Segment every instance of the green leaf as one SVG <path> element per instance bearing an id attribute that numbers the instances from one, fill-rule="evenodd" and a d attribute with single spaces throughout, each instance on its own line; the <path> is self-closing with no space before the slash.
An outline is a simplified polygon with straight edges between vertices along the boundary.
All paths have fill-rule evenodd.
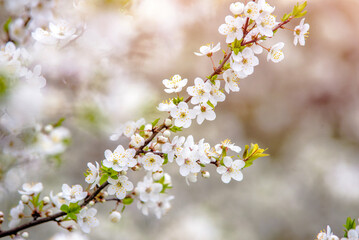
<path id="1" fill-rule="evenodd" d="M 164 192 L 168 189 L 171 189 L 172 187 L 168 184 L 163 184 L 162 183 L 163 187 L 160 193 L 166 193 Z"/>
<path id="2" fill-rule="evenodd" d="M 283 21 L 281 22 L 284 22 L 290 18 L 291 14 L 292 13 L 287 13 L 289 14 L 284 14 L 284 15 L 281 20 Z"/>
<path id="3" fill-rule="evenodd" d="M 214 105 L 208 100 L 207 103 L 211 108 L 212 106 L 212 109 L 215 109 Z"/>
<path id="4" fill-rule="evenodd" d="M 268 149 L 263 149 L 259 148 L 258 144 L 253 144 L 252 142 L 250 149 L 248 145 L 245 146 L 245 150 L 243 156 L 243 160 L 245 161 L 245 165 L 244 168 L 251 166 L 255 160 L 261 157 L 269 156 L 269 154 L 263 153 Z"/>
<path id="5" fill-rule="evenodd" d="M 60 208 L 60 210 L 66 213 L 69 211 L 69 207 L 65 204 L 63 204 Z"/>
<path id="6" fill-rule="evenodd" d="M 107 174 L 103 174 L 99 182 L 100 185 L 104 184 L 108 179 L 109 175 Z"/>
<path id="7" fill-rule="evenodd" d="M 152 125 L 153 127 L 157 125 L 157 124 L 160 119 L 161 118 L 158 118 L 152 122 Z"/>
<path id="8" fill-rule="evenodd" d="M 62 124 L 65 120 L 65 118 L 63 117 L 61 118 L 55 123 L 51 125 L 55 128 L 61 126 Z"/>
<path id="9" fill-rule="evenodd" d="M 179 97 L 177 98 L 173 98 L 172 100 L 175 105 L 177 105 L 181 102 L 183 101 L 183 97 Z"/>
<path id="10" fill-rule="evenodd" d="M 307 10 L 303 11 L 303 12 L 296 15 L 296 18 L 300 18 L 304 17 L 307 13 Z"/>
<path id="11" fill-rule="evenodd" d="M 69 212 L 79 213 L 81 209 L 81 207 L 77 204 L 79 203 L 70 203 L 69 206 Z"/>
<path id="12" fill-rule="evenodd" d="M 133 198 L 127 197 L 128 198 L 124 198 L 122 201 L 123 204 L 125 205 L 129 205 L 135 200 Z"/>
<path id="13" fill-rule="evenodd" d="M 139 133 L 141 137 L 145 138 L 145 132 L 144 134 L 145 125 L 143 125 L 138 129 L 140 130 Z"/>
<path id="14" fill-rule="evenodd" d="M 182 131 L 182 127 L 172 126 L 169 130 L 173 132 L 177 132 Z"/>
<path id="15" fill-rule="evenodd" d="M 12 20 L 12 19 L 13 18 L 9 17 L 3 26 L 4 31 L 7 33 L 9 32 L 9 25 L 11 24 Z"/>
<path id="16" fill-rule="evenodd" d="M 223 70 L 226 70 L 230 68 L 230 63 L 228 62 L 223 66 Z"/>
<path id="17" fill-rule="evenodd" d="M 239 48 L 234 48 L 233 51 L 235 55 L 239 55 L 237 54 L 241 51 L 240 50 Z"/>
<path id="18" fill-rule="evenodd" d="M 68 213 L 67 216 L 73 220 L 77 221 L 77 215 L 74 213 Z"/>
<path id="19" fill-rule="evenodd" d="M 164 154 L 163 157 L 164 155 L 164 160 L 163 165 L 167 164 L 168 162 L 168 154 Z"/>

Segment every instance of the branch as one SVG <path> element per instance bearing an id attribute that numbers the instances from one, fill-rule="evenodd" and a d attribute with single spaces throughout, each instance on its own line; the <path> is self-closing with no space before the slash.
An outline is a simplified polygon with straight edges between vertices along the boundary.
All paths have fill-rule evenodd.
<path id="1" fill-rule="evenodd" d="M 65 212 L 60 212 L 44 218 L 41 218 L 22 225 L 6 231 L 0 231 L 0 238 L 7 236 L 14 235 L 23 230 L 44 223 L 52 221 L 56 221 L 57 218 L 67 215 L 66 214 Z M 142 146 L 136 151 L 135 156 L 139 155 L 141 153 L 146 152 L 142 150 L 155 138 L 155 136 L 165 128 L 167 128 L 164 123 L 163 124 L 153 131 L 152 135 L 148 138 Z M 101 191 L 109 185 L 109 184 L 110 183 L 106 182 L 105 183 L 101 185 L 98 189 L 85 199 L 83 203 L 82 202 L 81 207 L 84 207 L 88 205 L 90 201 L 94 199 Z M 229 54 L 225 56 L 222 63 L 218 66 L 210 76 L 209 78 L 212 78 L 213 76 L 221 73 L 223 67 L 229 59 L 232 53 L 231 51 Z M 185 102 L 189 102 L 192 97 L 193 96 L 189 96 L 185 101 Z M 172 119 L 171 115 L 167 118 Z"/>

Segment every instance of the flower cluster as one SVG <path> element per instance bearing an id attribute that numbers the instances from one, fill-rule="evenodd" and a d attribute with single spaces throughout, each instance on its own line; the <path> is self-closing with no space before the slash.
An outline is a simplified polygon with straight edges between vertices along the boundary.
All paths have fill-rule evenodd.
<path id="1" fill-rule="evenodd" d="M 343 226 L 345 227 L 344 232 L 344 237 L 340 238 L 333 233 L 329 225 L 328 224 L 327 228 L 325 232 L 324 230 L 319 233 L 318 234 L 316 240 L 359 240 L 359 226 L 356 226 L 356 222 L 354 218 L 353 220 L 349 217 L 348 217 L 345 225 Z"/>
<path id="2" fill-rule="evenodd" d="M 284 58 L 283 51 L 284 43 L 280 42 L 268 48 L 263 46 L 264 41 L 275 36 L 276 32 L 293 19 L 303 17 L 305 4 L 295 6 L 292 12 L 284 16 L 279 23 L 273 14 L 275 8 L 271 6 L 264 0 L 259 0 L 246 3 L 237 2 L 230 5 L 231 14 L 225 18 L 225 23 L 219 27 L 219 33 L 226 36 L 226 42 L 229 50 L 224 55 L 217 67 L 212 58 L 213 54 L 220 50 L 220 44 L 203 46 L 196 55 L 210 57 L 214 72 L 206 78 L 196 77 L 192 86 L 185 87 L 189 81 L 177 74 L 170 78 L 162 81 L 165 87 L 164 92 L 177 95 L 158 105 L 157 110 L 169 113 L 162 122 L 159 118 L 150 123 L 143 119 L 126 122 L 109 137 L 113 142 L 124 136 L 128 141 L 128 145 L 119 145 L 113 150 L 108 149 L 104 151 L 104 159 L 99 163 L 87 163 L 88 169 L 85 175 L 86 189 L 78 184 L 70 186 L 63 183 L 61 192 L 40 198 L 43 189 L 42 184 L 24 184 L 20 203 L 11 210 L 9 227 L 12 228 L 19 224 L 24 217 L 33 217 L 35 223 L 38 218 L 48 217 L 48 221 L 55 220 L 60 226 L 63 221 L 72 220 L 78 224 L 83 232 L 88 233 L 100 223 L 96 217 L 97 211 L 93 206 L 97 203 L 115 201 L 115 207 L 109 212 L 109 217 L 112 222 L 118 222 L 121 218 L 126 206 L 137 200 L 137 206 L 145 216 L 152 212 L 159 219 L 169 210 L 174 197 L 167 192 L 172 188 L 171 176 L 165 172 L 166 165 L 176 162 L 180 174 L 188 182 L 196 182 L 199 174 L 204 178 L 211 177 L 207 167 L 213 166 L 223 182 L 228 183 L 233 179 L 240 182 L 243 178 L 243 169 L 252 165 L 254 160 L 268 155 L 256 144 L 246 145 L 242 154 L 238 155 L 242 149 L 227 139 L 213 147 L 203 139 L 196 142 L 192 135 L 171 137 L 171 135 L 191 126 L 193 119 L 200 125 L 206 120 L 213 121 L 216 117 L 215 109 L 220 102 L 224 102 L 228 93 L 239 91 L 239 80 L 247 77 L 252 74 L 259 61 L 256 55 L 262 53 L 264 49 L 268 51 L 267 59 L 277 63 Z M 77 37 L 77 29 L 65 20 L 48 18 L 46 21 L 32 29 L 32 38 L 43 44 L 63 44 Z M 64 150 L 61 144 L 70 134 L 56 124 L 42 130 L 38 146 L 46 146 L 47 154 L 55 154 Z M 295 41 L 303 45 L 309 26 L 302 21 L 295 29 Z M 24 2 L 23 6 L 30 15 L 30 21 L 35 20 L 37 15 L 33 16 L 34 6 Z M 144 179 L 134 184 L 130 173 L 138 173 L 143 170 Z M 4 62 L 10 63 L 12 58 L 18 59 L 19 55 L 10 43 L 11 57 Z M 52 0 L 46 3 L 43 10 L 52 17 Z M 35 66 L 31 76 L 40 81 L 40 68 Z M 31 210 L 31 216 L 26 216 L 25 208 Z M 184 88 L 188 96 L 181 95 Z M 11 7 L 10 1 L 6 1 L 7 7 Z M 323 233 L 328 238 L 331 232 Z M 8 232 L 0 232 L 0 237 Z M 122 205 L 122 210 L 117 209 Z"/>
<path id="3" fill-rule="evenodd" d="M 35 40 L 43 44 L 51 45 L 60 44 L 65 44 L 78 36 L 76 33 L 83 27 L 77 28 L 74 24 L 67 21 L 64 19 L 71 19 L 56 10 L 65 6 L 70 11 L 69 15 L 77 10 L 70 3 L 63 3 L 53 0 L 43 1 L 39 0 L 31 1 L 19 1 L 5 0 L 5 9 L 17 18 L 10 18 L 7 23 L 6 28 L 10 40 L 19 44 L 26 44 Z M 70 18 L 75 19 L 76 14 L 72 14 Z"/>

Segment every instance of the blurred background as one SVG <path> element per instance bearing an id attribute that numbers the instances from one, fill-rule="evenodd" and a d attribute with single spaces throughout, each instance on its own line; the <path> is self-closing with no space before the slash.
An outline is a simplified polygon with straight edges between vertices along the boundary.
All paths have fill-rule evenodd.
<path id="1" fill-rule="evenodd" d="M 144 217 L 134 204 L 127 208 L 120 223 L 115 225 L 106 219 L 111 206 L 99 206 L 101 226 L 93 229 L 87 239 L 100 240 L 112 237 L 123 240 L 152 239 L 210 240 L 214 239 L 291 240 L 314 239 L 319 231 L 330 225 L 336 235 L 343 236 L 342 227 L 347 217 L 359 218 L 359 48 L 357 42 L 359 31 L 359 2 L 355 0 L 308 0 L 306 22 L 310 23 L 310 34 L 305 47 L 293 46 L 293 32 L 281 30 L 266 46 L 281 41 L 285 42 L 285 59 L 280 63 L 267 62 L 265 53 L 259 56 L 260 62 L 253 75 L 241 81 L 239 93 L 231 93 L 216 109 L 217 119 L 200 125 L 194 124 L 180 135 L 193 134 L 197 141 L 204 137 L 212 146 L 227 138 L 243 148 L 245 144 L 256 143 L 267 149 L 270 156 L 256 161 L 253 166 L 244 170 L 244 181 L 223 184 L 214 168 L 210 169 L 211 177 L 188 186 L 175 164 L 164 169 L 171 173 L 174 188 L 169 192 L 175 196 L 171 211 L 159 221 L 154 216 Z M 90 1 L 83 8 L 83 20 L 86 24 L 86 30 L 74 43 L 63 49 L 35 48 L 29 51 L 41 67 L 48 84 L 41 90 L 45 99 L 39 115 L 43 124 L 56 122 L 61 117 L 65 118 L 63 125 L 71 131 L 71 144 L 61 158 L 61 165 L 48 160 L 38 163 L 36 168 L 18 167 L 1 173 L 0 209 L 7 213 L 18 201 L 19 195 L 16 191 L 25 182 L 44 182 L 45 194 L 50 191 L 59 192 L 62 184 L 85 184 L 83 175 L 87 162 L 102 161 L 104 150 L 113 148 L 127 141 L 111 142 L 109 137 L 122 123 L 144 117 L 148 122 L 165 115 L 155 110 L 158 103 L 170 97 L 163 90 L 162 80 L 178 74 L 192 82 L 195 77 L 206 77 L 212 72 L 210 59 L 192 54 L 202 45 L 220 42 L 225 50 L 225 38 L 218 33 L 218 28 L 229 13 L 229 4 L 233 1 L 221 0 L 145 0 L 128 1 L 120 0 Z M 52 222 L 43 226 L 29 229 L 30 239 L 48 239 L 61 230 Z M 275 6 L 278 19 L 290 11 L 297 1 L 289 0 L 267 1 Z M 0 19 L 3 24 L 11 14 L 5 6 L 4 1 L 0 1 Z M 286 27 L 293 29 L 300 21 L 296 19 Z M 219 52 L 215 57 L 217 61 L 223 56 Z"/>

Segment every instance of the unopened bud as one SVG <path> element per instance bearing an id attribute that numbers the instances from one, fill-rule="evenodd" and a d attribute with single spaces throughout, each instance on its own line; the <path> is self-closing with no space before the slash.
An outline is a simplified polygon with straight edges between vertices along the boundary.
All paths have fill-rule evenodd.
<path id="1" fill-rule="evenodd" d="M 155 174 L 154 172 L 152 176 L 154 181 L 158 181 L 163 177 L 164 173 L 162 172 L 155 172 Z"/>
<path id="2" fill-rule="evenodd" d="M 169 139 L 163 136 L 159 136 L 157 139 L 157 142 L 161 144 L 163 144 L 167 142 L 168 140 Z"/>
<path id="3" fill-rule="evenodd" d="M 164 184 L 167 184 L 168 186 L 172 186 L 171 176 L 167 173 L 165 173 L 164 176 Z"/>
<path id="4" fill-rule="evenodd" d="M 127 175 L 127 172 L 123 170 L 119 172 L 121 173 L 119 174 L 123 175 Z"/>
<path id="5" fill-rule="evenodd" d="M 4 214 L 1 210 L 0 212 L 0 218 L 3 218 L 4 216 Z"/>
<path id="6" fill-rule="evenodd" d="M 154 150 L 156 151 L 160 151 L 161 149 L 161 144 L 155 144 L 153 147 Z"/>
<path id="7" fill-rule="evenodd" d="M 168 130 L 166 130 L 163 132 L 163 136 L 167 138 L 169 138 L 171 134 L 172 133 Z"/>
<path id="8" fill-rule="evenodd" d="M 4 218 L 2 217 L 0 217 L 0 225 L 4 222 Z"/>
<path id="9" fill-rule="evenodd" d="M 93 200 L 89 202 L 90 207 L 91 206 L 95 205 L 95 202 Z"/>
<path id="10" fill-rule="evenodd" d="M 207 178 L 211 177 L 210 176 L 210 173 L 207 171 L 202 171 L 202 177 Z"/>
<path id="11" fill-rule="evenodd" d="M 28 238 L 29 237 L 29 233 L 28 232 L 24 232 L 20 235 L 24 238 Z"/>
<path id="12" fill-rule="evenodd" d="M 105 198 L 109 196 L 107 195 L 109 195 L 107 191 L 105 191 L 103 195 L 104 195 Z"/>
<path id="13" fill-rule="evenodd" d="M 45 214 L 47 216 L 49 216 L 53 214 L 53 211 L 51 210 L 47 210 Z"/>
<path id="14" fill-rule="evenodd" d="M 21 197 L 21 201 L 25 204 L 27 204 L 29 201 L 29 196 L 25 195 L 22 195 Z"/>
<path id="15" fill-rule="evenodd" d="M 167 118 L 165 121 L 165 125 L 166 127 L 170 127 L 172 124 L 172 120 Z"/>
<path id="16" fill-rule="evenodd" d="M 47 132 L 51 132 L 53 130 L 53 126 L 51 125 L 46 125 L 44 128 L 45 131 Z"/>
<path id="17" fill-rule="evenodd" d="M 50 198 L 47 196 L 46 195 L 43 199 L 44 205 L 51 203 L 50 202 Z"/>
<path id="18" fill-rule="evenodd" d="M 121 217 L 121 213 L 117 211 L 113 211 L 109 216 L 109 217 L 111 221 L 111 222 L 116 223 L 118 223 L 120 221 Z"/>
<path id="19" fill-rule="evenodd" d="M 136 165 L 130 169 L 134 170 L 132 171 L 137 171 L 141 168 L 137 165 Z"/>

